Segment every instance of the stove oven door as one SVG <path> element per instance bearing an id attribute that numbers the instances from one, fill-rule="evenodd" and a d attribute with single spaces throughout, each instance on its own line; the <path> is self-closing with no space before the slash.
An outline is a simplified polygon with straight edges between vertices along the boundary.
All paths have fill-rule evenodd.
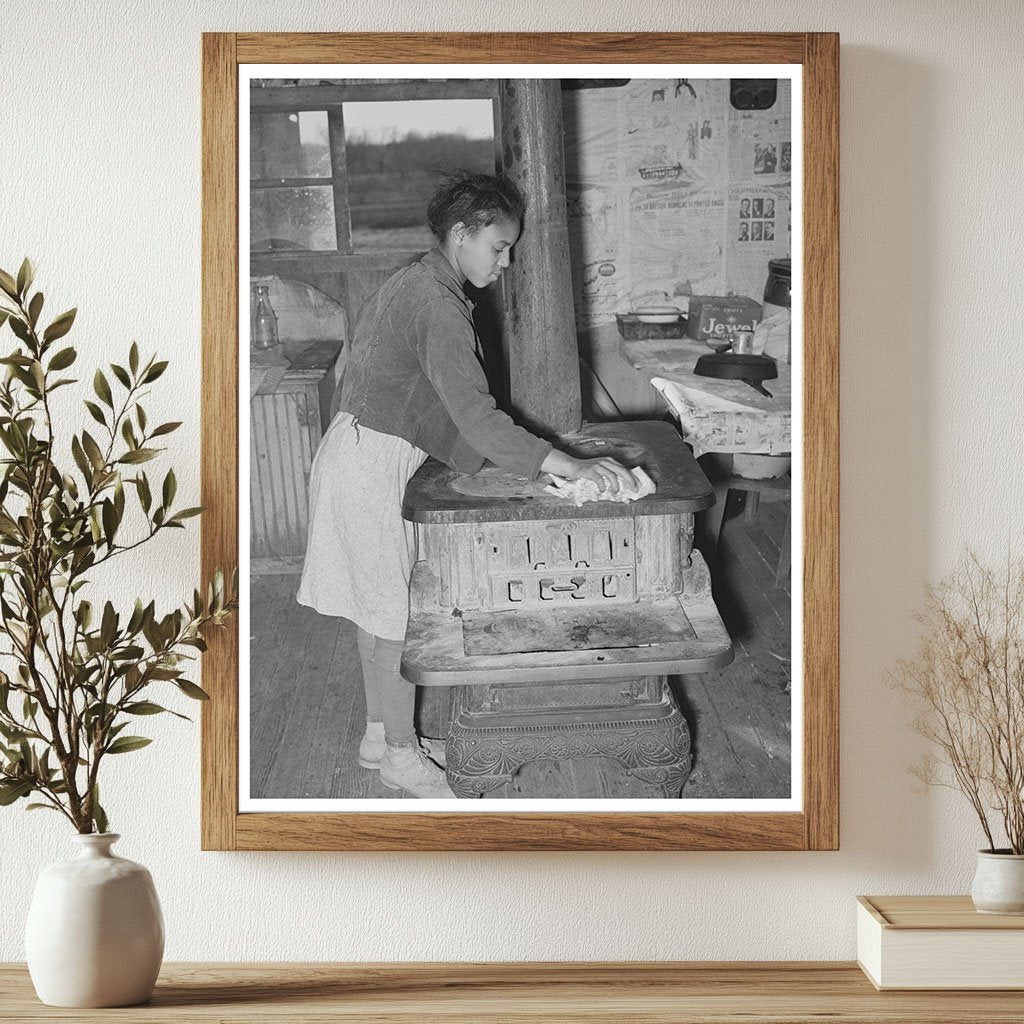
<path id="1" fill-rule="evenodd" d="M 699 674 L 719 668 L 733 660 L 732 644 L 712 598 L 709 573 L 701 555 L 694 549 L 682 574 L 682 591 L 628 602 L 604 604 L 601 608 L 579 607 L 564 601 L 549 608 L 456 610 L 439 608 L 436 599 L 439 583 L 428 561 L 417 562 L 412 581 L 410 620 L 402 674 L 419 685 L 469 685 L 522 682 L 553 683 L 580 680 L 617 679 L 625 676 Z M 574 587 L 572 579 L 553 582 L 552 586 Z"/>

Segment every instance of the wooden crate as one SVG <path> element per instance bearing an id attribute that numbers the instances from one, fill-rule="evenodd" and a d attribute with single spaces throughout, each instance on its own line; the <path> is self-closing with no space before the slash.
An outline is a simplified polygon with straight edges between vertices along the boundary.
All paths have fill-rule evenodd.
<path id="1" fill-rule="evenodd" d="M 290 343 L 287 347 L 290 360 L 287 370 L 272 377 L 250 400 L 250 552 L 252 573 L 300 571 L 307 541 L 308 510 L 308 481 L 312 460 L 329 418 L 329 407 L 334 388 L 332 367 L 341 345 L 340 341 Z"/>

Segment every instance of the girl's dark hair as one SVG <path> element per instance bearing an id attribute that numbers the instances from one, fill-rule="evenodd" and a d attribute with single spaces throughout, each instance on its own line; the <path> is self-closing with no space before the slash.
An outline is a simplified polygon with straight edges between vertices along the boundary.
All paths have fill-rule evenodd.
<path id="1" fill-rule="evenodd" d="M 444 242 L 451 227 L 461 221 L 473 232 L 500 219 L 507 219 L 519 224 L 525 209 L 525 199 L 515 184 L 503 177 L 464 170 L 459 170 L 445 177 L 436 191 L 427 208 L 427 221 L 430 229 L 439 242 Z"/>

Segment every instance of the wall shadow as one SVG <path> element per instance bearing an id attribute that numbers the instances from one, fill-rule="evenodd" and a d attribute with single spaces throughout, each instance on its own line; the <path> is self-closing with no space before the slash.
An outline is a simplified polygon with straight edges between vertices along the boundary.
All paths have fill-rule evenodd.
<path id="1" fill-rule="evenodd" d="M 921 581 L 931 576 L 933 536 L 927 501 L 933 477 L 933 339 L 940 298 L 935 292 L 933 221 L 935 215 L 933 159 L 937 148 L 935 97 L 936 69 L 876 47 L 843 46 L 841 60 L 841 544 L 841 849 L 876 866 L 897 863 L 903 872 L 923 871 L 932 847 L 926 802 L 906 769 L 921 748 L 907 726 L 911 714 L 887 680 L 897 658 L 909 651 L 913 627 L 909 611 L 920 604 Z"/>

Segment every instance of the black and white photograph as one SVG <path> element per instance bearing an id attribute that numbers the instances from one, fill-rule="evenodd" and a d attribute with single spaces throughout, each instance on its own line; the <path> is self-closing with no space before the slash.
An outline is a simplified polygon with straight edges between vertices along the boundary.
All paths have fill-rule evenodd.
<path id="1" fill-rule="evenodd" d="M 242 809 L 491 810 L 547 808 L 798 810 L 801 674 L 792 625 L 800 622 L 801 505 L 792 395 L 801 393 L 801 322 L 790 318 L 790 270 L 801 199 L 775 154 L 798 136 L 790 78 L 780 78 L 769 110 L 736 110 L 727 77 L 700 77 L 699 67 L 647 69 L 663 77 L 533 77 L 408 77 L 345 77 L 345 66 L 253 69 L 241 93 L 240 295 L 244 304 L 239 370 L 250 402 L 239 402 L 242 588 L 239 743 Z M 767 125 L 789 137 L 762 144 Z"/>
<path id="2" fill-rule="evenodd" d="M 755 147 L 754 174 L 774 174 L 776 171 L 777 159 L 777 146 L 773 143 L 764 144 L 756 142 Z"/>
<path id="3" fill-rule="evenodd" d="M 791 167 L 791 143 L 787 141 L 783 143 L 781 147 L 780 164 L 780 169 L 782 173 L 790 173 Z"/>

